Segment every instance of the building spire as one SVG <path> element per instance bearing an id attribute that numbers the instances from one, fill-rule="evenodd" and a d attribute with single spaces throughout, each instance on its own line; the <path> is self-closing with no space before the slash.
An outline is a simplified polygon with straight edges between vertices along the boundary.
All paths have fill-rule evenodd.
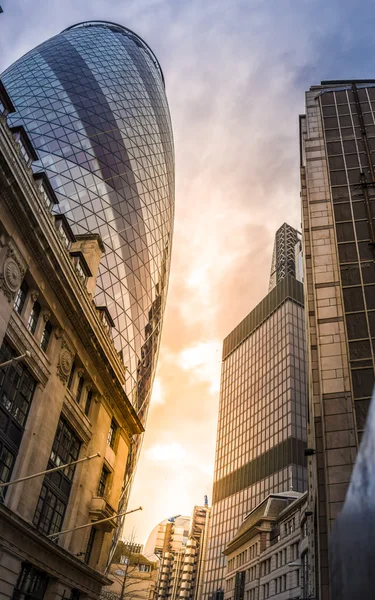
<path id="1" fill-rule="evenodd" d="M 286 223 L 285 223 L 276 231 L 272 259 L 269 286 L 269 292 L 277 286 L 287 275 L 291 275 L 301 281 L 302 277 L 301 244 L 301 236 L 298 231 Z"/>

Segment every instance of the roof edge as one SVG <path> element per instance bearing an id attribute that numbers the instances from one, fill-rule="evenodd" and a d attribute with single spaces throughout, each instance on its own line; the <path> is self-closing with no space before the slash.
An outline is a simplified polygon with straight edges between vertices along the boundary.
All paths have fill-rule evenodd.
<path id="1" fill-rule="evenodd" d="M 128 33 L 137 38 L 148 51 L 150 52 L 151 56 L 157 65 L 161 75 L 162 81 L 165 88 L 165 80 L 162 68 L 155 54 L 149 45 L 136 33 L 132 30 L 120 24 L 114 22 L 103 20 L 90 20 L 77 23 L 68 27 L 64 29 L 61 33 L 64 33 L 73 29 L 82 27 L 99 26 L 101 25 L 109 27 L 112 26 L 120 29 L 127 33 Z"/>

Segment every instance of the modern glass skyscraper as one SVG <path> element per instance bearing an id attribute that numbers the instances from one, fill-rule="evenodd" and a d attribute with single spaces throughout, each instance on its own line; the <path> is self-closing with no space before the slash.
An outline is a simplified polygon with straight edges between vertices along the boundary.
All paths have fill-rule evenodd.
<path id="1" fill-rule="evenodd" d="M 153 52 L 139 36 L 122 26 L 110 23 L 93 21 L 71 27 L 37 47 L 16 62 L 3 73 L 2 80 L 16 108 L 15 115 L 9 117 L 10 126 L 24 125 L 39 158 L 32 168 L 47 174 L 59 201 L 57 210 L 64 214 L 75 233 L 98 232 L 104 242 L 105 254 L 101 261 L 94 303 L 107 306 L 115 325 L 112 331 L 113 341 L 127 369 L 126 390 L 141 419 L 145 421 L 159 345 L 168 282 L 174 213 L 174 156 L 172 132 L 162 70 Z"/>
<path id="2" fill-rule="evenodd" d="M 288 491 L 292 485 L 295 491 L 304 492 L 307 487 L 307 473 L 304 452 L 306 445 L 306 360 L 303 297 L 303 285 L 289 272 L 293 268 L 295 274 L 294 248 L 290 248 L 287 269 L 283 261 L 276 261 L 283 269 L 282 276 L 275 272 L 277 284 L 268 294 L 224 340 L 212 508 L 204 588 L 203 592 L 205 599 L 222 597 L 225 561 L 222 553 L 248 513 L 253 509 L 270 493 Z M 292 234 L 296 244 L 299 237 L 294 229 Z M 290 235 L 292 228 L 286 225 L 285 231 Z"/>
<path id="3" fill-rule="evenodd" d="M 375 80 L 346 81 L 325 81 L 306 92 L 306 114 L 300 117 L 301 183 L 302 211 L 304 230 L 305 289 L 307 320 L 307 343 L 311 359 L 309 363 L 309 446 L 316 451 L 310 462 L 311 509 L 314 515 L 314 529 L 310 538 L 310 553 L 313 559 L 311 583 L 316 579 L 316 596 L 324 600 L 330 597 L 330 577 L 329 540 L 334 521 L 343 506 L 359 444 L 364 428 L 375 380 L 375 150 Z"/>

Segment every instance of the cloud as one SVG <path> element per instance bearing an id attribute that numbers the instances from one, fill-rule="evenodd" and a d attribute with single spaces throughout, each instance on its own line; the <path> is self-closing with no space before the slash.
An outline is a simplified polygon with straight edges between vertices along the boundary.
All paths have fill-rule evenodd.
<path id="1" fill-rule="evenodd" d="M 155 444 L 150 448 L 145 453 L 148 460 L 156 462 L 180 462 L 185 458 L 187 454 L 185 449 L 181 445 L 177 443 L 173 443 L 169 444 Z"/>
<path id="2" fill-rule="evenodd" d="M 154 406 L 157 405 L 165 404 L 165 397 L 163 391 L 163 387 L 162 382 L 160 378 L 156 377 L 154 381 L 151 400 L 151 404 Z"/>
<path id="3" fill-rule="evenodd" d="M 221 342 L 216 340 L 205 342 L 200 342 L 181 351 L 178 357 L 178 361 L 179 365 L 183 370 L 191 372 L 192 376 L 210 384 L 210 393 L 214 394 L 218 392 L 220 387 L 221 352 Z"/>

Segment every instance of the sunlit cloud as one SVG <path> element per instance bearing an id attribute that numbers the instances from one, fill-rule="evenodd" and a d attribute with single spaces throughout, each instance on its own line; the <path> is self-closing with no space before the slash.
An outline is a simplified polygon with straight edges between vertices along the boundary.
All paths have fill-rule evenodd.
<path id="1" fill-rule="evenodd" d="M 164 404 L 165 402 L 165 397 L 163 391 L 163 387 L 160 378 L 156 377 L 154 383 L 152 392 L 151 403 L 153 406 L 158 405 Z"/>
<path id="2" fill-rule="evenodd" d="M 177 443 L 172 443 L 170 444 L 155 444 L 150 448 L 146 452 L 146 457 L 150 460 L 156 462 L 179 462 L 185 458 L 187 454 L 185 449 L 181 445 Z"/>
<path id="3" fill-rule="evenodd" d="M 205 342 L 200 342 L 181 351 L 178 361 L 181 368 L 187 371 L 191 371 L 195 377 L 210 384 L 210 393 L 214 394 L 218 392 L 220 388 L 221 351 L 222 343 L 216 340 Z"/>

